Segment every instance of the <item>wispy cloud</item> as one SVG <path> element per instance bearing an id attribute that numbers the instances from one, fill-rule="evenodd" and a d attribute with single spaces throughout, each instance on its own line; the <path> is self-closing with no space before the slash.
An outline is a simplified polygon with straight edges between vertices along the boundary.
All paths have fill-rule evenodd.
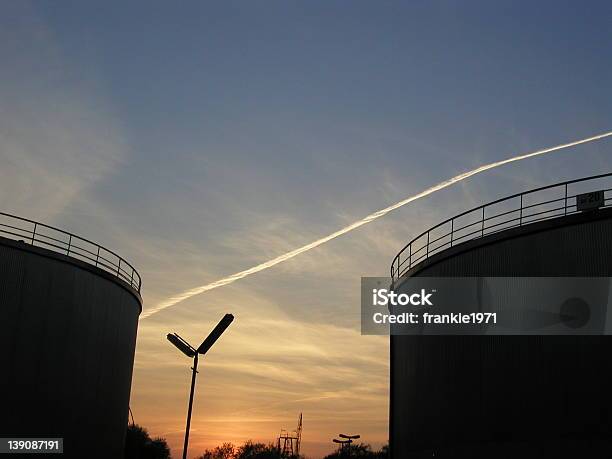
<path id="1" fill-rule="evenodd" d="M 0 31 L 0 64 L 3 70 L 0 86 L 0 207 L 5 211 L 46 221 L 52 220 L 56 214 L 119 166 L 128 149 L 120 129 L 104 99 L 95 88 L 96 84 L 92 77 L 73 66 L 56 45 L 53 34 L 26 4 L 1 3 L 0 16 L 13 19 L 10 23 L 4 20 Z"/>
<path id="2" fill-rule="evenodd" d="M 399 208 L 471 177 L 475 175 L 506 164 L 550 153 L 579 145 L 596 141 L 612 136 L 612 131 L 547 148 L 517 155 L 503 160 L 483 165 L 469 171 L 460 174 L 437 184 L 392 205 L 370 214 L 328 235 L 252 267 L 207 284 L 196 287 L 174 296 L 145 311 L 140 318 L 145 319 L 158 312 L 175 305 L 192 297 L 213 289 L 219 288 L 251 275 L 270 268 L 293 258 L 376 220 Z"/>

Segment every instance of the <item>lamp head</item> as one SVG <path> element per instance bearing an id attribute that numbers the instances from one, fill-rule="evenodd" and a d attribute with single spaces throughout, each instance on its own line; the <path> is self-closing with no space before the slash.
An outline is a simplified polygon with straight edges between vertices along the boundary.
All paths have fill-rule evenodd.
<path id="1" fill-rule="evenodd" d="M 197 351 L 200 354 L 204 355 L 212 346 L 224 332 L 234 319 L 234 316 L 231 314 L 225 314 L 225 315 L 210 333 L 198 348 Z"/>
<path id="2" fill-rule="evenodd" d="M 360 437 L 360 435 L 352 435 L 352 436 L 344 434 L 339 434 L 339 437 L 352 440 L 359 439 Z"/>
<path id="3" fill-rule="evenodd" d="M 192 358 L 196 355 L 196 350 L 188 343 L 177 334 L 175 333 L 173 334 L 167 334 L 167 338 L 171 343 L 188 357 Z"/>

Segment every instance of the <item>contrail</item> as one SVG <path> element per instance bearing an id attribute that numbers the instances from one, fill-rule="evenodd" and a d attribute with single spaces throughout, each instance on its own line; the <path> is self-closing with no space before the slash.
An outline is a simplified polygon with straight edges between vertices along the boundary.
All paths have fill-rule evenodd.
<path id="1" fill-rule="evenodd" d="M 162 302 L 141 314 L 141 319 L 145 319 L 156 313 L 201 293 L 227 285 L 245 277 L 267 269 L 297 256 L 382 217 L 390 212 L 418 199 L 422 198 L 470 177 L 488 170 L 510 163 L 595 141 L 612 136 L 612 131 L 598 135 L 520 155 L 496 162 L 484 165 L 470 171 L 465 172 L 440 183 L 390 206 L 375 212 L 329 235 L 246 270 L 238 272 L 214 282 L 187 290 Z"/>

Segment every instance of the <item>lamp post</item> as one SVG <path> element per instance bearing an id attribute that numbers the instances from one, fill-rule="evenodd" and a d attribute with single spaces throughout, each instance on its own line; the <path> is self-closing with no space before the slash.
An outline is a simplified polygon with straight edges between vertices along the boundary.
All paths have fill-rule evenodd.
<path id="1" fill-rule="evenodd" d="M 341 456 L 345 457 L 345 444 L 346 446 L 349 442 L 349 440 L 343 440 L 333 439 L 332 441 L 335 443 L 340 444 L 340 450 Z"/>
<path id="2" fill-rule="evenodd" d="M 187 356 L 193 359 L 192 375 L 189 401 L 185 435 L 183 453 L 183 459 L 187 459 L 188 444 L 193 401 L 198 362 L 198 356 L 207 354 L 206 353 L 223 333 L 235 318 L 232 314 L 226 314 L 205 339 L 197 349 L 192 346 L 185 340 L 175 333 L 167 335 L 167 339 L 176 347 Z"/>

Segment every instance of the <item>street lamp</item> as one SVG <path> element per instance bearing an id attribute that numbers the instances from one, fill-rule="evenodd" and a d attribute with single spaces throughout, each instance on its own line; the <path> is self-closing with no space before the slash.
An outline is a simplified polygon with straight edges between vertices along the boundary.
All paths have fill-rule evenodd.
<path id="1" fill-rule="evenodd" d="M 344 440 L 333 439 L 333 442 L 336 443 L 340 444 L 341 452 L 344 457 L 345 447 L 347 451 L 348 451 L 346 455 L 349 457 L 351 456 L 351 451 L 350 449 L 352 441 L 360 438 L 360 435 L 353 435 L 339 434 L 338 436 Z"/>
<path id="2" fill-rule="evenodd" d="M 348 439 L 350 444 L 352 441 L 360 438 L 360 435 L 352 435 L 352 436 L 344 434 L 339 434 L 339 437 L 344 439 Z"/>
<path id="3" fill-rule="evenodd" d="M 229 326 L 234 319 L 233 314 L 226 314 L 205 339 L 197 349 L 192 346 L 185 340 L 175 333 L 167 335 L 167 339 L 184 354 L 188 357 L 193 358 L 192 376 L 188 410 L 185 436 L 183 452 L 183 459 L 187 459 L 187 454 L 189 434 L 193 400 L 198 361 L 198 355 L 204 355 L 212 346 Z"/>

